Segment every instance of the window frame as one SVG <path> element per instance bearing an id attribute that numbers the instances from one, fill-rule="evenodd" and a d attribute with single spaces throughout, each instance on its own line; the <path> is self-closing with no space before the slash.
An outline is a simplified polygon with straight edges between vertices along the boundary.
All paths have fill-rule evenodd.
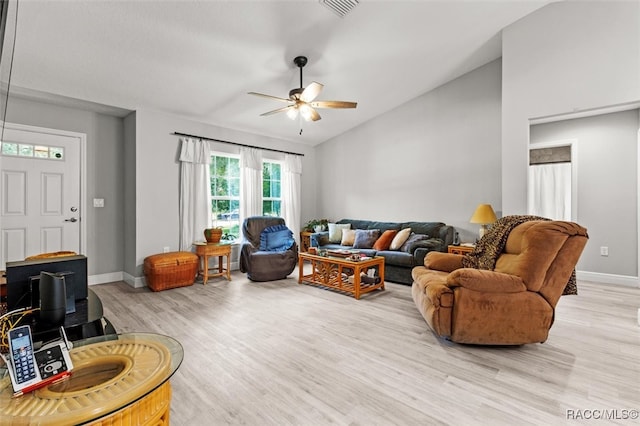
<path id="1" fill-rule="evenodd" d="M 268 216 L 273 216 L 265 212 L 264 206 L 265 200 L 272 203 L 276 200 L 279 204 L 279 207 L 277 217 L 281 217 L 282 209 L 283 198 L 282 193 L 282 184 L 283 170 L 284 162 L 280 160 L 268 159 L 263 158 L 262 161 L 263 167 L 263 171 L 262 175 L 261 182 L 263 189 L 261 198 L 262 210 L 262 214 Z M 264 197 L 264 168 L 266 164 L 274 164 L 278 165 L 280 170 L 278 183 L 279 187 L 279 197 Z M 270 179 L 270 182 L 273 182 L 273 179 Z"/>
<path id="2" fill-rule="evenodd" d="M 239 166 L 240 158 L 238 154 L 216 151 L 210 151 L 211 160 L 210 167 L 210 184 L 209 189 L 210 193 L 211 227 L 222 227 L 225 233 L 233 235 L 236 239 L 240 238 L 240 223 L 239 212 L 242 201 L 240 195 L 241 175 Z M 215 157 L 220 158 L 232 159 L 237 160 L 238 164 L 238 173 L 237 177 L 238 183 L 238 196 L 231 195 L 231 188 L 226 188 L 229 195 L 223 196 L 215 194 L 213 190 L 214 179 L 223 177 L 213 173 L 216 163 Z M 224 218 L 219 218 L 219 214 L 225 214 L 214 210 L 214 206 L 217 201 L 225 201 L 228 200 L 230 208 L 228 212 L 229 218 L 225 220 Z M 230 179 L 236 179 L 236 177 L 229 174 L 223 178 Z M 238 212 L 235 218 L 233 214 L 236 209 Z M 237 209 L 231 207 L 237 202 Z M 237 226 L 237 232 L 235 229 Z"/>

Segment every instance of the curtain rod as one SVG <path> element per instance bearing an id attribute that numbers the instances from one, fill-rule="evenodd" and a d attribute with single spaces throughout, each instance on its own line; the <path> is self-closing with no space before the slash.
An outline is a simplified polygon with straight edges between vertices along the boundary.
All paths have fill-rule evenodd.
<path id="1" fill-rule="evenodd" d="M 244 147 L 260 149 L 275 152 L 300 156 L 304 156 L 304 154 L 269 148 L 260 147 L 251 145 L 234 142 L 217 139 L 210 138 L 199 136 L 187 134 L 179 132 L 175 132 L 172 134 L 176 135 L 194 138 L 204 140 L 224 143 Z"/>

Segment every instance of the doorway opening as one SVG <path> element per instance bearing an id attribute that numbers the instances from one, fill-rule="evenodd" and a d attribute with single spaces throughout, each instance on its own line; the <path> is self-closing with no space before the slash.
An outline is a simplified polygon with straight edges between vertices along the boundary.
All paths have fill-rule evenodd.
<path id="1" fill-rule="evenodd" d="M 577 217 L 577 143 L 574 139 L 531 144 L 529 148 L 528 189 L 528 213 L 534 215 L 556 220 L 575 221 Z"/>

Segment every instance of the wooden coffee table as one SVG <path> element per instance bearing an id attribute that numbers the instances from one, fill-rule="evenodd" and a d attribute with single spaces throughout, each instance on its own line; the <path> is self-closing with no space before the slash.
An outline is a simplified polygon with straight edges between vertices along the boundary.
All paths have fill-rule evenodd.
<path id="1" fill-rule="evenodd" d="M 323 256 L 312 254 L 305 252 L 299 252 L 299 284 L 303 283 L 337 290 L 346 293 L 351 294 L 358 300 L 362 294 L 380 289 L 384 291 L 384 257 L 374 257 L 358 261 L 352 261 L 345 258 L 328 256 Z M 376 284 L 370 284 L 362 283 L 360 279 L 360 274 L 371 268 L 377 268 L 380 282 Z M 312 267 L 312 273 L 304 275 L 304 261 L 310 262 Z M 348 276 L 353 275 L 353 282 L 349 282 Z"/>

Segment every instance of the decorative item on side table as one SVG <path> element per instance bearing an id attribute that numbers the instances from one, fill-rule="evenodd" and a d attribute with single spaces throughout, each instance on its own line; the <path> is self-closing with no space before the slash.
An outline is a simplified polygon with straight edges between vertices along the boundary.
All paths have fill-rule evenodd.
<path id="1" fill-rule="evenodd" d="M 478 206 L 470 219 L 470 223 L 476 223 L 481 225 L 479 232 L 479 237 L 482 238 L 487 230 L 487 225 L 492 223 L 496 221 L 497 219 L 495 212 L 490 204 L 480 204 Z"/>
<path id="2" fill-rule="evenodd" d="M 320 232 L 326 229 L 328 225 L 329 221 L 328 219 L 313 219 L 309 221 L 304 225 L 303 230 L 309 232 Z"/>
<path id="3" fill-rule="evenodd" d="M 218 227 L 214 228 L 208 228 L 204 230 L 204 234 L 205 238 L 208 243 L 219 243 L 221 239 L 223 233 L 222 228 Z"/>

